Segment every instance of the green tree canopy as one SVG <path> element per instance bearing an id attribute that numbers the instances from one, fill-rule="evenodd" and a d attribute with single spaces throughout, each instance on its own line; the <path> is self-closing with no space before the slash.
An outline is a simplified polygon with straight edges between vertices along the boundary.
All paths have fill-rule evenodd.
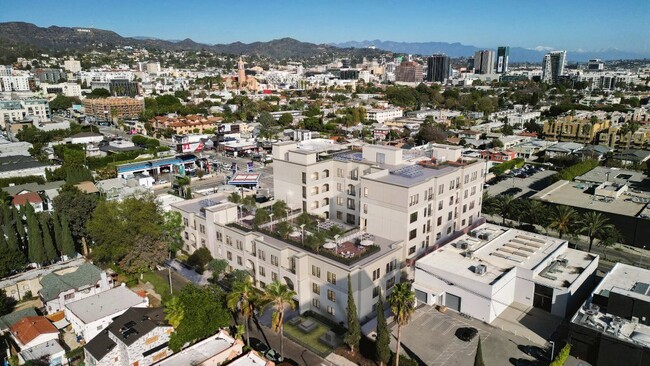
<path id="1" fill-rule="evenodd" d="M 360 324 L 358 318 L 357 307 L 355 303 L 353 294 L 351 278 L 348 273 L 348 283 L 347 306 L 347 332 L 345 338 L 345 344 L 349 347 L 351 352 L 353 353 L 359 348 L 359 344 L 361 337 L 361 333 Z"/>
<path id="2" fill-rule="evenodd" d="M 146 194 L 135 196 L 130 196 L 120 202 L 114 201 L 100 201 L 87 225 L 88 234 L 93 241 L 94 247 L 93 257 L 102 263 L 119 263 L 124 270 L 134 273 L 162 263 L 167 256 L 168 247 L 164 242 L 164 220 L 162 211 L 153 195 Z M 136 250 L 141 252 L 135 254 Z"/>
<path id="3" fill-rule="evenodd" d="M 178 352 L 183 346 L 191 344 L 197 341 L 215 334 L 219 328 L 228 326 L 230 322 L 230 315 L 227 310 L 223 305 L 225 302 L 225 294 L 218 286 L 210 285 L 201 287 L 191 284 L 183 288 L 178 296 L 183 315 L 178 325 L 172 334 L 169 342 L 169 346 L 174 352 Z"/>
<path id="4" fill-rule="evenodd" d="M 380 289 L 379 298 L 377 304 L 377 326 L 376 330 L 375 353 L 375 361 L 379 362 L 380 366 L 386 365 L 391 357 L 390 342 L 390 333 L 384 313 L 382 295 Z"/>
<path id="5" fill-rule="evenodd" d="M 64 216 L 68 221 L 72 235 L 78 241 L 86 238 L 86 223 L 93 214 L 94 210 L 97 205 L 97 197 L 91 194 L 87 194 L 81 191 L 77 187 L 67 184 L 62 187 L 58 196 L 54 198 L 53 204 L 55 209 L 60 216 Z"/>

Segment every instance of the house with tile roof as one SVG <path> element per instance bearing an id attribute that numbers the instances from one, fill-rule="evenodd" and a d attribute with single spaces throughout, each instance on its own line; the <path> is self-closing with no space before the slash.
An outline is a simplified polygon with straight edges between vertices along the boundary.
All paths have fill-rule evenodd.
<path id="1" fill-rule="evenodd" d="M 112 278 L 108 276 L 106 272 L 90 263 L 83 263 L 73 271 L 62 273 L 54 272 L 46 275 L 41 278 L 41 288 L 39 295 L 48 314 L 52 314 L 63 310 L 66 304 L 109 290 L 113 287 L 113 282 Z"/>
<path id="2" fill-rule="evenodd" d="M 10 332 L 12 337 L 20 349 L 27 349 L 50 340 L 57 340 L 59 332 L 47 318 L 43 316 L 29 316 L 23 318 L 10 327 Z"/>
<path id="3" fill-rule="evenodd" d="M 12 201 L 12 205 L 18 207 L 23 206 L 28 204 L 33 207 L 35 212 L 42 212 L 44 209 L 44 201 L 38 193 L 34 192 L 27 192 L 25 193 L 19 194 L 13 197 Z"/>
<path id="4" fill-rule="evenodd" d="M 172 354 L 168 344 L 173 329 L 165 320 L 164 308 L 131 308 L 115 319 L 111 324 L 84 346 L 84 352 L 86 365 L 93 366 L 149 366 L 167 357 Z"/>
<path id="5" fill-rule="evenodd" d="M 20 365 L 31 360 L 42 360 L 47 362 L 51 365 L 67 365 L 67 359 L 65 356 L 65 351 L 58 341 L 59 336 L 59 332 L 53 324 L 44 316 L 28 316 L 22 318 L 10 327 L 10 333 L 13 340 L 17 346 L 16 352 L 18 356 Z"/>

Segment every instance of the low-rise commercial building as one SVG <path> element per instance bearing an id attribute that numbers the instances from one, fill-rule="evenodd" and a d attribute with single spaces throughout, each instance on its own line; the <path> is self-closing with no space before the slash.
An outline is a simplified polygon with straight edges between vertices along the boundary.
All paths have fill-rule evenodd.
<path id="1" fill-rule="evenodd" d="M 568 241 L 490 224 L 483 224 L 415 262 L 415 278 L 414 287 L 417 300 L 428 305 L 439 305 L 471 316 L 488 323 L 492 322 L 507 308 L 515 302 L 528 307 L 536 307 L 563 318 L 579 305 L 578 300 L 591 289 L 592 277 L 598 266 L 598 256 L 568 248 Z"/>
<path id="2" fill-rule="evenodd" d="M 570 323 L 569 340 L 572 346 L 571 354 L 595 366 L 620 365 L 640 366 L 650 364 L 650 270 L 640 268 L 620 263 L 616 263 L 612 270 L 607 274 L 572 318 Z"/>

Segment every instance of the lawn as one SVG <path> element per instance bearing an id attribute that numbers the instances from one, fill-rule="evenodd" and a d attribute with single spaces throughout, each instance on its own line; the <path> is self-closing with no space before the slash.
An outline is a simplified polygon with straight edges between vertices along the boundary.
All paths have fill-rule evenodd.
<path id="1" fill-rule="evenodd" d="M 330 330 L 329 328 L 316 320 L 312 318 L 319 326 L 309 333 L 305 333 L 293 325 L 286 323 L 284 325 L 284 334 L 296 342 L 305 346 L 319 355 L 328 355 L 333 349 L 319 340 L 320 337 Z"/>
<path id="2" fill-rule="evenodd" d="M 141 282 L 145 283 L 150 282 L 153 286 L 156 293 L 160 295 L 163 303 L 164 303 L 171 298 L 170 290 L 168 281 L 162 278 L 153 271 L 144 273 Z"/>

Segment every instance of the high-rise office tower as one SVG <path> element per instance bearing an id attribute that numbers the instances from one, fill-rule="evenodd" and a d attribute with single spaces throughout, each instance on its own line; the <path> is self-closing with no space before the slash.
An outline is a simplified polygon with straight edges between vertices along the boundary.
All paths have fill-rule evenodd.
<path id="1" fill-rule="evenodd" d="M 423 77 L 423 70 L 422 65 L 416 62 L 412 61 L 405 61 L 395 68 L 395 81 L 406 82 L 421 82 Z"/>
<path id="2" fill-rule="evenodd" d="M 544 56 L 542 67 L 542 82 L 545 82 L 551 84 L 557 83 L 559 77 L 564 74 L 564 69 L 566 61 L 566 51 L 552 51 L 548 53 Z"/>
<path id="3" fill-rule="evenodd" d="M 508 70 L 509 56 L 509 46 L 506 46 L 502 47 L 498 47 L 497 54 L 497 60 L 496 73 L 501 74 L 506 73 Z"/>
<path id="4" fill-rule="evenodd" d="M 427 71 L 426 80 L 430 82 L 439 82 L 444 83 L 450 76 L 451 69 L 450 68 L 450 60 L 448 56 L 441 54 L 433 55 L 427 59 Z"/>
<path id="5" fill-rule="evenodd" d="M 490 74 L 494 73 L 494 51 L 490 50 L 480 50 L 475 53 L 474 59 L 474 63 L 475 73 L 480 74 Z"/>

